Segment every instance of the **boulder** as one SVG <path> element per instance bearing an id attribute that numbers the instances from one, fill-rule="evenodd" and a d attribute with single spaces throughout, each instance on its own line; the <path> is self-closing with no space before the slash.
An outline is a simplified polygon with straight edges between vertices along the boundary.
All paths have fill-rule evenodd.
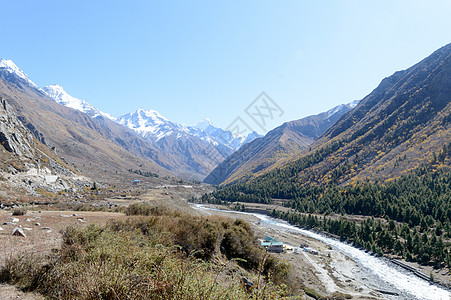
<path id="1" fill-rule="evenodd" d="M 12 233 L 12 235 L 26 237 L 25 233 L 23 232 L 22 228 L 17 227 L 15 228 L 14 229 Z"/>

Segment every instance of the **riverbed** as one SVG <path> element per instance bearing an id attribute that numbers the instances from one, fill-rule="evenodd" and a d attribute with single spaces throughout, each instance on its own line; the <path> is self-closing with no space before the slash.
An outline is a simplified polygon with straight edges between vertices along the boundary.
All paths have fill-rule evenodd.
<path id="1" fill-rule="evenodd" d="M 384 258 L 376 257 L 362 250 L 345 243 L 318 233 L 296 227 L 284 221 L 272 218 L 262 214 L 230 211 L 225 211 L 203 205 L 195 204 L 194 208 L 213 214 L 223 214 L 239 216 L 251 216 L 257 220 L 254 225 L 267 232 L 277 232 L 282 235 L 287 234 L 315 239 L 329 246 L 351 260 L 355 264 L 340 264 L 338 259 L 330 260 L 329 265 L 315 257 L 299 252 L 301 255 L 291 257 L 290 260 L 305 259 L 310 262 L 315 275 L 324 283 L 326 290 L 330 292 L 334 291 L 345 292 L 354 296 L 359 293 L 363 295 L 368 294 L 376 298 L 421 300 L 425 299 L 436 300 L 451 300 L 451 294 L 449 290 L 424 280 L 403 269 Z M 340 284 L 339 276 L 343 277 L 344 281 L 355 281 L 354 285 L 359 292 L 353 293 L 349 288 L 345 288 Z"/>

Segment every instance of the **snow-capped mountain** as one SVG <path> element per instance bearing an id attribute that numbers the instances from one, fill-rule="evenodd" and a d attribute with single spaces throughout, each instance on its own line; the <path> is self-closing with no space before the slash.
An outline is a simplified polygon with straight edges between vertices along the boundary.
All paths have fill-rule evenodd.
<path id="1" fill-rule="evenodd" d="M 206 118 L 197 123 L 194 127 L 198 128 L 205 131 L 209 126 L 213 126 L 213 125 L 210 119 L 208 118 Z"/>
<path id="2" fill-rule="evenodd" d="M 138 109 L 136 112 L 127 114 L 117 118 L 117 122 L 133 130 L 145 139 L 153 143 L 172 161 L 177 161 L 178 164 L 186 166 L 196 173 L 202 178 L 227 157 L 233 153 L 245 143 L 260 136 L 256 133 L 252 133 L 247 136 L 240 136 L 213 126 L 210 120 L 206 119 L 195 126 L 184 125 L 169 121 L 169 120 L 156 111 L 150 110 Z"/>
<path id="3" fill-rule="evenodd" d="M 94 118 L 98 116 L 102 116 L 112 120 L 116 119 L 110 115 L 99 110 L 90 104 L 83 100 L 73 97 L 66 92 L 61 85 L 56 84 L 54 85 L 49 85 L 44 87 L 43 89 L 47 95 L 54 99 L 58 103 L 65 106 L 78 110 L 85 113 L 92 118 Z"/>
<path id="4" fill-rule="evenodd" d="M 230 149 L 226 153 L 235 151 L 240 148 L 243 144 L 251 141 L 260 136 L 258 133 L 254 132 L 246 136 L 238 135 L 214 126 L 209 119 L 205 119 L 194 126 L 183 125 L 172 122 L 156 111 L 150 110 L 139 109 L 135 112 L 124 115 L 118 118 L 117 122 L 135 131 L 143 137 L 157 142 L 161 139 L 168 136 L 173 135 L 178 139 L 184 136 L 189 136 L 196 137 L 205 142 L 210 144 L 215 147 L 227 148 Z"/>
<path id="5" fill-rule="evenodd" d="M 1 60 L 0 58 L 0 68 L 4 68 L 10 73 L 12 73 L 24 81 L 30 86 L 38 90 L 42 91 L 34 82 L 29 79 L 28 75 L 24 73 L 21 69 L 17 67 L 15 63 L 11 60 L 7 60 L 2 58 Z"/>
<path id="6" fill-rule="evenodd" d="M 173 134 L 175 132 L 179 133 L 181 126 L 177 124 L 173 123 L 164 117 L 156 111 L 152 110 L 145 110 L 140 108 L 135 113 L 129 113 L 119 117 L 116 121 L 121 124 L 135 131 L 140 135 L 145 138 L 150 138 L 155 141 L 159 141 L 163 137 Z"/>
<path id="7" fill-rule="evenodd" d="M 257 138 L 263 136 L 254 131 L 246 136 L 230 132 L 214 126 L 208 118 L 201 121 L 194 126 L 195 127 L 205 132 L 216 142 L 232 148 L 235 151 L 239 149 L 243 145 L 252 141 Z"/>
<path id="8" fill-rule="evenodd" d="M 0 59 L 0 69 L 12 74 L 15 80 L 20 84 L 25 84 L 37 91 L 43 96 L 47 96 L 59 104 L 82 112 L 97 121 L 97 125 L 104 129 L 112 124 L 105 123 L 107 118 L 131 129 L 150 143 L 140 151 L 147 153 L 150 148 L 156 147 L 156 153 L 152 152 L 152 159 L 163 167 L 183 177 L 202 179 L 223 160 L 243 145 L 259 136 L 257 133 L 252 133 L 247 136 L 240 136 L 216 127 L 209 120 L 205 120 L 204 125 L 192 126 L 178 124 L 167 119 L 156 111 L 140 109 L 133 113 L 128 114 L 116 119 L 110 115 L 99 110 L 85 101 L 71 96 L 59 85 L 49 85 L 41 89 L 19 68 L 10 60 Z M 126 143 L 125 138 L 119 138 L 114 140 L 126 149 L 137 147 L 137 144 L 131 145 Z M 114 132 L 106 128 L 110 135 Z M 99 116 L 105 117 L 103 121 Z"/>
<path id="9" fill-rule="evenodd" d="M 328 116 L 331 117 L 337 113 L 346 112 L 354 108 L 360 101 L 361 100 L 355 100 L 351 102 L 346 104 L 341 104 L 327 111 Z"/>

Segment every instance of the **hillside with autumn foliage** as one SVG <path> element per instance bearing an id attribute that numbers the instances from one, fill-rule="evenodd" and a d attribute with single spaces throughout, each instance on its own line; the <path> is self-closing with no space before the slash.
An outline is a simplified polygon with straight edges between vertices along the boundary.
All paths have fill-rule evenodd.
<path id="1" fill-rule="evenodd" d="M 204 195 L 202 200 L 210 203 L 245 202 L 272 203 L 274 199 L 281 199 L 285 206 L 292 208 L 296 213 L 273 211 L 273 216 L 285 219 L 300 226 L 317 229 L 337 235 L 359 246 L 381 255 L 385 254 L 441 268 L 450 267 L 451 237 L 451 72 L 451 43 L 409 69 L 397 72 L 381 82 L 379 86 L 352 110 L 344 115 L 313 144 L 310 152 L 287 164 L 281 165 L 260 176 L 256 176 L 247 182 L 223 187 L 212 193 Z M 361 216 L 356 220 L 353 215 Z"/>

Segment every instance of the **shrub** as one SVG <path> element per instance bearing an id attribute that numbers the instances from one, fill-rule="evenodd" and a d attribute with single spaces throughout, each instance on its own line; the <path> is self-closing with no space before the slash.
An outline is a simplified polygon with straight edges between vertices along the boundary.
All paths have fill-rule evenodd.
<path id="1" fill-rule="evenodd" d="M 21 207 L 22 208 L 14 208 L 12 214 L 12 215 L 17 216 L 24 215 L 28 212 L 27 211 L 25 208 Z"/>
<path id="2" fill-rule="evenodd" d="M 216 255 L 221 255 L 222 251 L 231 257 L 235 255 L 242 257 L 241 261 L 248 267 L 263 265 L 267 273 L 286 272 L 285 265 L 274 258 L 268 258 L 266 253 L 257 248 L 254 236 L 248 224 L 241 221 L 214 217 L 198 217 L 187 215 L 170 216 L 165 215 L 129 219 L 124 221 L 111 221 L 104 227 L 92 225 L 82 229 L 69 226 L 63 233 L 63 243 L 60 251 L 52 257 L 22 256 L 9 260 L 4 267 L 0 269 L 0 282 L 7 282 L 20 285 L 22 289 L 38 291 L 50 299 L 248 299 L 278 299 L 285 294 L 284 288 L 271 283 L 262 284 L 258 278 L 252 279 L 260 284 L 255 290 L 248 292 L 241 286 L 238 274 L 221 275 L 221 281 L 218 280 L 222 268 L 208 259 Z M 229 243 L 222 243 L 227 235 Z"/>

